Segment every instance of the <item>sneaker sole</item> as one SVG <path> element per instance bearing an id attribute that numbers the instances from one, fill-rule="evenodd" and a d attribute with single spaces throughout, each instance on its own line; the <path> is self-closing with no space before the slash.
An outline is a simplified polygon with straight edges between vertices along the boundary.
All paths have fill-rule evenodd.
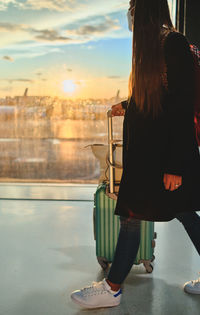
<path id="1" fill-rule="evenodd" d="M 96 306 L 93 306 L 85 304 L 84 303 L 77 300 L 73 297 L 71 295 L 71 298 L 73 301 L 74 302 L 78 305 L 88 309 L 104 308 L 115 307 L 119 305 L 121 303 L 119 302 L 118 304 L 112 305 Z"/>
<path id="2" fill-rule="evenodd" d="M 191 294 L 200 295 L 200 292 L 198 291 L 197 291 L 190 289 L 187 288 L 187 290 L 184 286 L 184 291 L 187 293 Z"/>

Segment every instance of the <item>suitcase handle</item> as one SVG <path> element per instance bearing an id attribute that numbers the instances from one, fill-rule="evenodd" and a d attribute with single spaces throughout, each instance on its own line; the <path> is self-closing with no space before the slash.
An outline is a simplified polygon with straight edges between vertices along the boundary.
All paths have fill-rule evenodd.
<path id="1" fill-rule="evenodd" d="M 109 189 L 110 193 L 114 193 L 114 170 L 113 163 L 114 165 L 113 148 L 113 135 L 112 118 L 112 110 L 108 110 L 107 114 L 108 122 L 108 157 L 110 162 L 109 165 Z"/>
<path id="2" fill-rule="evenodd" d="M 120 140 L 113 140 L 113 134 L 112 115 L 112 111 L 111 109 L 107 111 L 108 125 L 108 153 L 107 160 L 109 168 L 109 190 L 112 195 L 114 192 L 114 169 L 117 168 L 122 169 L 122 166 L 115 163 L 114 160 L 114 152 L 117 146 L 122 147 L 122 145 L 121 144 L 117 144 L 117 142 L 123 142 Z"/>

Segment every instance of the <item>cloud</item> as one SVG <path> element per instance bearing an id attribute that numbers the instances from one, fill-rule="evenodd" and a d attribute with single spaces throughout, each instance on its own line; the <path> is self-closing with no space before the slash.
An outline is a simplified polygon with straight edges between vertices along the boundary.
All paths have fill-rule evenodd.
<path id="1" fill-rule="evenodd" d="M 35 74 L 36 75 L 37 75 L 39 80 L 43 81 L 47 81 L 47 79 L 46 78 L 42 78 L 40 77 L 44 74 L 41 72 L 36 72 L 38 71 L 34 72 Z"/>
<path id="2" fill-rule="evenodd" d="M 1 1 L 0 2 L 0 11 L 5 11 L 8 7 L 8 6 L 12 4 L 13 5 L 17 6 L 20 4 L 15 0 L 3 0 Z"/>
<path id="3" fill-rule="evenodd" d="M 4 23 L 0 22 L 0 31 L 14 32 L 21 31 L 32 34 L 36 34 L 37 35 L 33 38 L 37 41 L 58 42 L 64 42 L 72 40 L 68 37 L 63 36 L 59 35 L 58 31 L 51 29 L 42 29 L 30 28 L 28 25 L 20 24 Z"/>
<path id="4" fill-rule="evenodd" d="M 13 79 L 10 81 L 14 82 L 12 81 L 17 82 L 28 82 L 33 83 L 34 81 L 35 80 L 27 79 L 19 78 L 21 79 Z"/>
<path id="5" fill-rule="evenodd" d="M 17 6 L 16 11 L 16 18 L 11 16 L 9 8 L 5 15 L 7 22 L 0 22 L 1 41 L 0 46 L 2 51 L 1 55 L 12 55 L 15 61 L 20 58 L 33 58 L 46 55 L 52 53 L 65 53 L 64 47 L 67 45 L 83 45 L 92 41 L 97 41 L 103 38 L 124 38 L 124 33 L 119 21 L 121 18 L 119 13 L 122 9 L 118 7 L 127 0 L 101 0 L 101 4 L 98 0 L 40 0 L 23 0 L 11 1 L 3 1 L 4 5 Z M 76 5 L 76 10 L 73 12 L 61 12 L 65 6 L 71 8 Z M 53 12 L 44 12 L 43 8 L 52 8 Z M 26 13 L 24 10 L 28 8 L 33 10 Z M 91 49 L 95 47 L 87 45 L 86 48 Z M 84 6 L 82 11 L 80 6 Z M 21 8 L 19 11 L 19 3 Z M 33 11 L 35 7 L 35 12 Z M 28 18 L 30 14 L 30 19 Z"/>
<path id="6" fill-rule="evenodd" d="M 0 22 L 0 31 L 14 32 L 21 31 L 28 32 L 26 33 L 36 34 L 35 39 L 35 40 L 39 41 L 43 41 L 56 42 L 54 41 L 60 42 L 64 42 L 69 41 L 72 39 L 71 38 L 59 35 L 58 31 L 51 29 L 42 29 L 30 28 L 28 25 L 20 24 L 4 23 Z"/>
<path id="7" fill-rule="evenodd" d="M 34 10 L 39 10 L 46 9 L 52 11 L 59 11 L 61 12 L 66 11 L 70 11 L 76 7 L 77 3 L 79 3 L 79 6 L 85 4 L 83 3 L 88 1 L 86 0 L 82 0 L 80 4 L 78 0 L 30 0 L 26 0 L 22 2 L 17 0 L 3 0 L 1 1 L 0 2 L 0 10 L 3 11 L 7 10 L 9 6 L 13 6 L 22 9 L 27 10 L 25 9 Z"/>
<path id="8" fill-rule="evenodd" d="M 59 47 L 55 47 L 55 42 L 53 42 L 42 43 L 38 40 L 38 41 L 32 39 L 32 41 L 28 41 L 24 43 L 23 41 L 13 45 L 8 46 L 10 47 L 1 48 L 1 56 L 0 58 L 4 56 L 12 56 L 15 62 L 16 61 L 20 59 L 27 59 L 25 58 L 31 59 L 44 56 L 46 55 L 58 53 L 62 53 L 63 55 L 63 50 Z M 44 70 L 38 70 L 33 73 L 41 72 L 44 73 Z M 59 43 L 59 45 L 63 45 L 63 43 Z"/>
<path id="9" fill-rule="evenodd" d="M 68 11 L 72 11 L 72 9 L 75 13 L 78 9 L 82 9 L 95 6 L 95 7 L 99 7 L 99 0 L 44 0 L 11 0 L 1 0 L 0 3 L 0 10 L 4 11 L 6 10 L 11 6 L 12 6 L 16 8 L 27 10 L 36 10 L 38 11 L 44 9 L 51 11 L 63 12 Z M 127 0 L 101 0 L 101 6 L 110 7 L 117 9 L 120 9 L 128 6 Z"/>
<path id="10" fill-rule="evenodd" d="M 8 56 L 3 56 L 2 59 L 12 62 L 15 60 L 11 57 L 9 56 Z"/>
<path id="11" fill-rule="evenodd" d="M 67 11 L 72 9 L 77 1 L 73 0 L 39 0 L 41 1 L 35 0 L 28 0 L 24 3 L 23 7 L 26 9 L 30 8 L 31 9 L 38 10 L 45 9 L 59 11 Z"/>
<path id="12" fill-rule="evenodd" d="M 46 29 L 43 30 L 29 29 L 29 31 L 35 34 L 39 34 L 35 36 L 35 39 L 40 41 L 57 42 L 67 42 L 71 40 L 71 38 L 63 36 L 60 36 L 56 30 L 52 30 Z"/>
<path id="13" fill-rule="evenodd" d="M 64 71 L 72 72 L 73 70 L 71 68 L 70 69 L 68 65 L 64 64 L 63 63 L 63 67 Z"/>
<path id="14" fill-rule="evenodd" d="M 120 79 L 122 77 L 118 76 L 112 75 L 114 76 L 109 76 L 106 78 L 113 79 Z"/>
<path id="15" fill-rule="evenodd" d="M 41 67 L 42 68 L 38 68 L 33 71 L 34 74 L 39 75 L 43 75 L 43 74 L 45 70 L 45 69 Z"/>
<path id="16" fill-rule="evenodd" d="M 72 35 L 94 35 L 104 33 L 106 32 L 120 29 L 120 27 L 118 21 L 119 20 L 112 20 L 111 18 L 107 17 L 106 17 L 104 21 L 98 24 L 86 24 L 82 26 L 77 29 L 67 31 L 67 33 L 68 33 Z"/>
<path id="17" fill-rule="evenodd" d="M 27 27 L 21 24 L 16 24 L 10 23 L 0 22 L 0 31 L 7 31 L 11 32 L 20 31 L 27 28 Z"/>
<path id="18" fill-rule="evenodd" d="M 34 80 L 22 78 L 17 78 L 19 79 L 1 79 L 1 81 L 6 81 L 10 83 L 17 82 L 25 82 L 34 83 Z"/>

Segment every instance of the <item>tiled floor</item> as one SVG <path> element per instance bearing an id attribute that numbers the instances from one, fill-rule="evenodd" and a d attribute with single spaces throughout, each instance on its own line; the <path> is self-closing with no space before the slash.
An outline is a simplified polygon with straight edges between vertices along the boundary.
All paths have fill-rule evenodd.
<path id="1" fill-rule="evenodd" d="M 87 284 L 94 280 L 101 279 L 104 275 L 96 260 L 95 251 L 95 245 L 93 237 L 92 217 L 93 205 L 92 201 L 66 201 L 0 200 L 0 315 L 72 315 L 85 314 L 156 315 L 200 315 L 200 296 L 192 296 L 183 292 L 182 286 L 185 281 L 196 278 L 200 269 L 200 260 L 189 239 L 180 224 L 175 220 L 168 223 L 159 223 L 155 225 L 158 236 L 156 244 L 154 270 L 152 274 L 146 274 L 142 266 L 134 267 L 125 282 L 122 302 L 119 307 L 110 309 L 90 310 L 82 310 L 70 300 L 70 292 Z"/>

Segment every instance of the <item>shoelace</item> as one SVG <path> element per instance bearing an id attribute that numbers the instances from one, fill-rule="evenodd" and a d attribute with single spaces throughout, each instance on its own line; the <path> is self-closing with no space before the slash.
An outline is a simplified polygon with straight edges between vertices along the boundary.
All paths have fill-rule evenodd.
<path id="1" fill-rule="evenodd" d="M 94 293 L 94 295 L 98 294 L 102 293 L 101 294 L 106 291 L 108 291 L 104 288 L 106 287 L 104 286 L 102 281 L 100 282 L 92 282 L 92 285 L 86 287 L 80 290 L 84 293 L 82 294 L 87 294 L 87 295 L 92 293 L 92 296 Z"/>
<path id="2" fill-rule="evenodd" d="M 191 281 L 195 284 L 199 284 L 200 286 L 200 278 L 199 278 L 196 280 Z"/>

